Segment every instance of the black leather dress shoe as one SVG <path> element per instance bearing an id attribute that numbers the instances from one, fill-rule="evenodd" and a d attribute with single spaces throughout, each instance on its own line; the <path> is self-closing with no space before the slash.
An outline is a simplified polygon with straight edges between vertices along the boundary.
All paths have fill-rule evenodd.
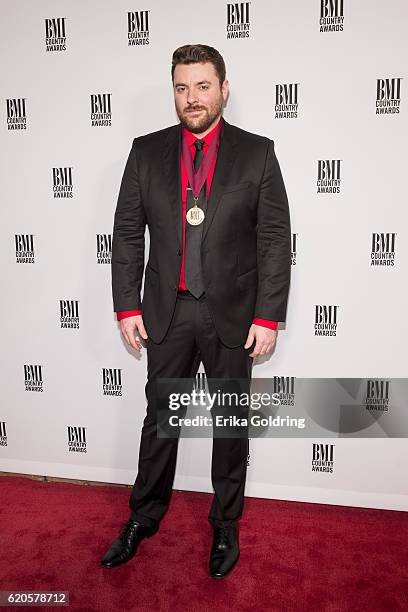
<path id="1" fill-rule="evenodd" d="M 113 542 L 103 558 L 101 562 L 102 566 L 106 568 L 112 568 L 118 565 L 126 562 L 133 558 L 141 541 L 146 537 L 150 537 L 156 533 L 158 529 L 153 530 L 142 525 L 138 522 L 130 518 L 123 528 L 118 538 Z"/>
<path id="2" fill-rule="evenodd" d="M 213 542 L 209 562 L 209 575 L 215 578 L 222 578 L 231 572 L 238 560 L 240 553 L 238 539 L 238 527 L 236 522 L 226 525 L 214 525 Z"/>

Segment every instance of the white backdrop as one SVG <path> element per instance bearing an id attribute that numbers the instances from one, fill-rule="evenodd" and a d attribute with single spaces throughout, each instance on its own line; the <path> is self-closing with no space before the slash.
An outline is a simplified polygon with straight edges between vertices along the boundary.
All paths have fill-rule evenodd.
<path id="1" fill-rule="evenodd" d="M 407 252 L 406 155 L 408 136 L 406 80 L 408 63 L 406 36 L 408 6 L 403 0 L 342 2 L 256 0 L 238 5 L 212 0 L 199 4 L 150 0 L 141 5 L 116 0 L 14 2 L 1 1 L 1 157 L 2 367 L 0 422 L 0 470 L 132 484 L 136 475 L 140 431 L 145 411 L 146 353 L 138 357 L 123 344 L 112 306 L 109 248 L 119 185 L 133 138 L 176 123 L 170 72 L 172 51 L 181 44 L 200 43 L 216 46 L 225 59 L 231 94 L 224 116 L 231 123 L 273 139 L 289 197 L 294 251 L 287 323 L 279 333 L 274 356 L 254 366 L 254 377 L 364 377 L 378 379 L 407 376 Z M 246 495 L 394 509 L 408 509 L 408 456 L 406 438 L 342 438 L 322 439 L 252 439 Z M 211 439 L 181 439 L 175 488 L 210 491 Z M 312 444 L 335 443 L 333 472 L 312 472 Z M 316 311 L 336 311 L 337 335 L 315 336 Z M 92 126 L 92 110 L 110 111 L 109 125 Z M 104 395 L 103 382 L 121 382 L 121 395 Z M 318 180 L 329 178 L 336 189 L 321 193 Z M 71 437 L 82 445 L 85 452 L 69 452 Z M 392 408 L 380 418 L 393 419 Z"/>

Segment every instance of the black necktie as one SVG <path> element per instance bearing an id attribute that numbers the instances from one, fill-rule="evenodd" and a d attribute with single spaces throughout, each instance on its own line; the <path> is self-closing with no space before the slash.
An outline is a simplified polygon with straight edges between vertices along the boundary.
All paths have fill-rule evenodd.
<path id="1" fill-rule="evenodd" d="M 188 290 L 198 299 L 203 293 L 204 289 L 201 267 L 201 240 L 203 223 L 193 226 L 186 221 L 185 269 L 185 283 Z M 194 143 L 196 150 L 194 160 L 194 170 L 197 171 L 204 157 L 202 149 L 205 144 L 203 140 L 196 140 Z M 205 213 L 207 204 L 206 197 L 206 181 L 205 181 L 200 192 L 197 204 Z M 188 184 L 187 193 L 187 212 L 195 204 L 190 186 Z"/>

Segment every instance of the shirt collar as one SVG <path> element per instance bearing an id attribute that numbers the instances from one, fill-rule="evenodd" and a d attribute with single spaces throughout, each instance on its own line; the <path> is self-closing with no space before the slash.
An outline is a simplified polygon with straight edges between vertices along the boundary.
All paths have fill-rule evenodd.
<path id="1" fill-rule="evenodd" d="M 222 116 L 221 116 L 219 120 L 212 130 L 202 139 L 207 146 L 210 144 L 217 130 L 220 129 Z M 196 135 L 183 126 L 184 135 L 187 139 L 189 146 L 192 146 L 194 142 L 198 139 Z"/>

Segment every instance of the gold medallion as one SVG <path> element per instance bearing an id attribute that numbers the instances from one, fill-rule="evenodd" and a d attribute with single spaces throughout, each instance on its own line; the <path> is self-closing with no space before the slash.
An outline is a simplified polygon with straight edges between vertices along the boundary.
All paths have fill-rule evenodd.
<path id="1" fill-rule="evenodd" d="M 196 204 L 188 210 L 186 214 L 186 218 L 189 224 L 192 225 L 198 225 L 202 223 L 205 217 L 204 211 L 199 207 Z"/>

